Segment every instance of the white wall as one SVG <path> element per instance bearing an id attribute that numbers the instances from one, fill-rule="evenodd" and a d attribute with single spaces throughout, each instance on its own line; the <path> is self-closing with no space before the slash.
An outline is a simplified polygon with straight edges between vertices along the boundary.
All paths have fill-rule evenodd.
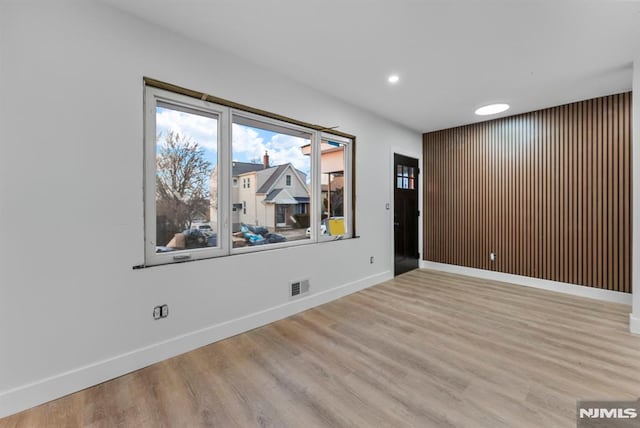
<path id="1" fill-rule="evenodd" d="M 389 278 L 392 273 L 391 216 L 384 206 L 391 194 L 391 169 L 388 161 L 391 148 L 410 154 L 420 154 L 421 136 L 241 60 L 167 32 L 105 6 L 88 2 L 9 1 L 0 2 L 0 167 L 0 417 L 218 339 Z M 148 76 L 308 122 L 339 128 L 357 136 L 357 239 L 137 270 L 131 268 L 144 262 L 142 155 L 142 76 Z M 287 282 L 310 277 L 314 297 L 291 303 L 287 297 Z M 153 305 L 169 304 L 170 317 L 156 322 L 151 317 Z M 373 254 L 376 264 L 368 264 Z"/>
<path id="2" fill-rule="evenodd" d="M 634 61 L 633 76 L 632 119 L 633 123 L 632 164 L 632 235 L 632 287 L 633 293 L 632 314 L 630 314 L 630 331 L 640 335 L 640 227 L 640 149 L 638 146 L 640 143 L 640 51 Z"/>

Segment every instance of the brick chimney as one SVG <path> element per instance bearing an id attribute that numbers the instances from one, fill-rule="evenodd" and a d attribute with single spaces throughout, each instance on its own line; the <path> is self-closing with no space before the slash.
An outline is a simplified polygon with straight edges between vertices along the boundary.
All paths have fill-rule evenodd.
<path id="1" fill-rule="evenodd" d="M 265 151 L 265 153 L 263 157 L 263 164 L 265 169 L 269 168 L 269 156 L 267 151 Z"/>

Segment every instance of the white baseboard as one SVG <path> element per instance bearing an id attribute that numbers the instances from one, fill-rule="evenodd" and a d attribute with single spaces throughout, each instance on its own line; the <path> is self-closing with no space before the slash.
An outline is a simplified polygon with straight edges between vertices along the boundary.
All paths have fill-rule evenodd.
<path id="1" fill-rule="evenodd" d="M 640 318 L 636 317 L 631 312 L 630 317 L 630 332 L 634 334 L 639 334 L 640 336 Z"/>
<path id="2" fill-rule="evenodd" d="M 420 267 L 426 269 L 430 269 L 465 275 L 486 279 L 516 284 L 536 288 L 559 292 L 573 295 L 605 301 L 630 305 L 632 304 L 632 296 L 631 294 L 561 282 L 547 280 L 517 275 L 460 266 L 421 260 Z"/>
<path id="3" fill-rule="evenodd" d="M 386 271 L 315 294 L 284 303 L 278 306 L 182 335 L 111 358 L 96 362 L 25 385 L 9 390 L 0 392 L 0 418 L 7 416 L 131 372 L 169 358 L 281 319 L 369 287 L 393 278 L 392 272 Z"/>

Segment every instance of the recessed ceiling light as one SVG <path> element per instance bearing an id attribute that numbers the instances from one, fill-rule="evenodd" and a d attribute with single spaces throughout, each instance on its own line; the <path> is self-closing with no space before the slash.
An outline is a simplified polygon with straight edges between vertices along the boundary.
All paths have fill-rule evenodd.
<path id="1" fill-rule="evenodd" d="M 395 74 L 388 76 L 388 82 L 393 84 L 398 82 L 399 80 L 399 76 Z"/>
<path id="2" fill-rule="evenodd" d="M 475 112 L 476 115 L 491 115 L 503 112 L 509 109 L 511 107 L 507 104 L 497 103 L 499 104 L 494 104 L 488 105 L 478 108 Z"/>

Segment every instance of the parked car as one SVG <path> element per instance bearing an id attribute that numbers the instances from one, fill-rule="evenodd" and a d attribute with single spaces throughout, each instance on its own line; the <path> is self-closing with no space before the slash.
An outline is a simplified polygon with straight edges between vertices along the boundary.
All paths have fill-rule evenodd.
<path id="1" fill-rule="evenodd" d="M 322 220 L 320 227 L 320 231 L 321 235 L 327 235 L 328 233 L 327 229 L 326 222 L 325 220 Z M 311 236 L 311 228 L 307 228 L 306 231 L 306 236 L 309 237 Z"/>
<path id="2" fill-rule="evenodd" d="M 206 223 L 195 223 L 191 225 L 191 230 L 198 230 L 207 236 L 213 234 L 214 232 L 210 224 Z"/>

